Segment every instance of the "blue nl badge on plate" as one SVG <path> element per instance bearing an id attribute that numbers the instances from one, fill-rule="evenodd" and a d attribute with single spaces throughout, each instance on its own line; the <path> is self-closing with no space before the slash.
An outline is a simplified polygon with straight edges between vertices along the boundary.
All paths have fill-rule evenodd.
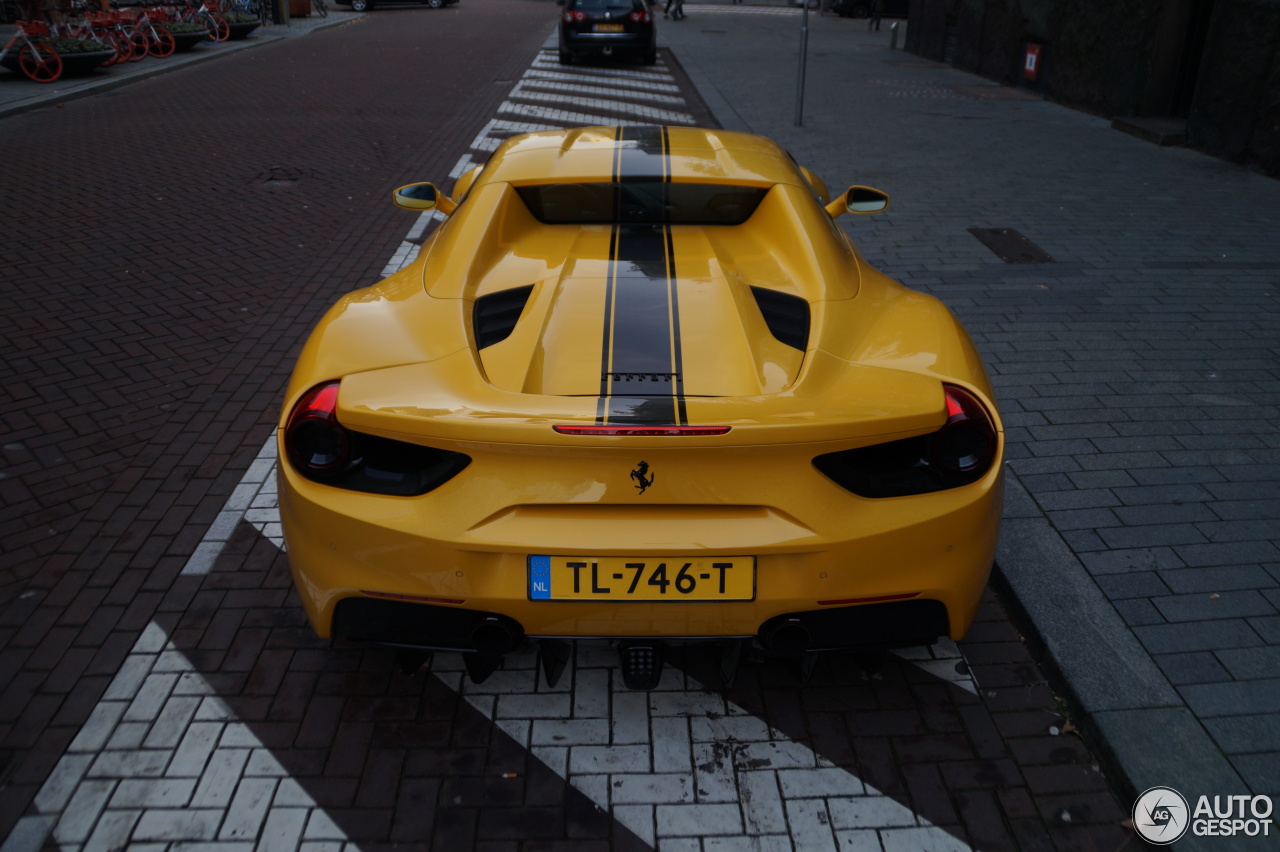
<path id="1" fill-rule="evenodd" d="M 551 577 L 549 556 L 529 556 L 529 597 L 533 600 L 549 600 L 551 595 L 550 588 Z"/>

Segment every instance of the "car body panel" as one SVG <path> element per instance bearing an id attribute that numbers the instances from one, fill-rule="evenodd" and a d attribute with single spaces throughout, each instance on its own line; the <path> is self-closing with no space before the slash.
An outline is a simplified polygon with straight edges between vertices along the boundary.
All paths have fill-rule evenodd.
<path id="1" fill-rule="evenodd" d="M 989 574 L 1001 514 L 1003 437 L 990 384 L 972 342 L 949 310 L 933 297 L 906 289 L 868 265 L 818 201 L 811 183 L 776 144 L 748 134 L 681 128 L 589 128 L 514 137 L 469 182 L 465 197 L 405 270 L 342 299 L 325 315 L 302 350 L 282 407 L 279 486 L 282 521 L 295 581 L 312 624 L 321 636 L 330 636 L 335 604 L 351 595 L 417 600 L 512 618 L 530 636 L 752 636 L 772 618 L 842 602 L 902 598 L 942 601 L 953 639 L 964 635 Z M 335 418 L 350 431 L 467 455 L 466 470 L 415 498 L 358 492 L 306 478 L 290 463 L 284 436 L 294 406 L 310 388 L 339 379 Z M 934 433 L 949 421 L 943 382 L 968 390 L 989 411 L 997 444 L 992 467 L 969 485 L 903 497 L 858 497 L 813 467 L 815 457 Z M 660 226 L 542 224 L 521 201 L 519 186 L 613 179 L 768 187 L 758 207 L 742 225 L 668 224 Z M 749 601 L 532 600 L 530 556 L 634 559 L 743 557 L 755 560 L 754 598 Z M 803 346 L 785 344 L 773 331 L 756 300 L 759 289 L 804 302 L 809 318 Z M 477 302 L 529 288 L 507 337 L 480 347 L 475 322 Z M 565 435 L 554 426 L 728 426 L 723 435 Z"/>
<path id="2" fill-rule="evenodd" d="M 915 594 L 944 602 L 961 637 L 973 615 L 989 572 L 1001 510 L 998 469 L 979 485 L 983 499 L 943 491 L 925 500 L 866 501 L 851 513 L 839 488 L 810 468 L 802 478 L 795 477 L 796 464 L 837 444 L 808 446 L 805 453 L 756 446 L 722 450 L 709 461 L 698 448 L 597 450 L 509 445 L 469 446 L 462 441 L 448 448 L 474 452 L 472 468 L 426 500 L 336 494 L 283 468 L 281 511 L 286 528 L 307 527 L 323 534 L 289 539 L 289 553 L 309 616 L 321 635 L 327 635 L 333 607 L 342 597 L 369 592 L 465 601 L 467 607 L 503 613 L 521 623 L 530 635 L 679 636 L 752 635 L 771 616 L 817 607 L 819 601 Z M 570 602 L 530 601 L 528 595 L 528 556 L 541 553 L 620 557 L 750 555 L 757 557 L 757 600 L 737 603 L 624 603 Z M 648 461 L 655 480 L 652 494 L 638 495 L 628 475 L 640 459 Z M 764 493 L 768 501 L 738 505 L 733 498 Z"/>

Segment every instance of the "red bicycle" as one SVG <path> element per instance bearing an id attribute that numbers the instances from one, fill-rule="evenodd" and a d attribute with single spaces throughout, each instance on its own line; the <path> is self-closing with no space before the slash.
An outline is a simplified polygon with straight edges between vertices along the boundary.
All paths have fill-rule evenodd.
<path id="1" fill-rule="evenodd" d="M 45 22 L 18 21 L 16 31 L 0 52 L 0 63 L 12 68 L 14 64 L 26 76 L 33 81 L 46 83 L 56 81 L 63 73 L 63 64 L 60 56 L 51 46 L 43 41 L 50 38 L 50 30 Z"/>
<path id="2" fill-rule="evenodd" d="M 113 51 L 113 57 L 102 64 L 107 66 L 131 60 L 135 51 L 132 40 L 121 24 L 119 12 L 104 12 L 84 11 L 79 22 L 74 24 L 67 22 L 51 27 L 51 31 L 63 38 L 81 41 L 90 41 L 97 42 Z"/>
<path id="3" fill-rule="evenodd" d="M 201 43 L 209 44 L 224 41 L 230 36 L 229 26 L 218 10 L 216 0 L 201 0 L 198 4 L 188 0 L 182 0 L 182 6 L 174 4 L 151 8 L 153 13 L 162 14 L 171 23 L 195 23 L 204 28 L 208 34 Z"/>
<path id="4" fill-rule="evenodd" d="M 127 20 L 132 20 L 131 36 L 134 42 L 136 59 L 140 59 L 147 54 L 161 59 L 172 55 L 176 49 L 176 40 L 170 31 L 162 27 L 157 27 L 149 13 L 126 9 L 123 14 Z"/>

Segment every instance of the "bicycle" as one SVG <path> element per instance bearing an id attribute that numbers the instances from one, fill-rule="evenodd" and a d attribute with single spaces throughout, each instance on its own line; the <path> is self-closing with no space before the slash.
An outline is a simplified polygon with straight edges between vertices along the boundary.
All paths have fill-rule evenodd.
<path id="1" fill-rule="evenodd" d="M 16 31 L 0 51 L 0 64 L 4 64 L 16 46 L 16 63 L 20 71 L 32 81 L 48 83 L 57 80 L 63 72 L 63 64 L 60 56 L 51 46 L 39 40 L 51 38 L 49 26 L 44 22 L 18 21 Z"/>
<path id="2" fill-rule="evenodd" d="M 150 14 L 128 9 L 124 15 L 126 20 L 133 19 L 131 34 L 135 47 L 135 55 L 140 59 L 147 54 L 157 58 L 166 58 L 176 51 L 176 39 L 170 31 L 162 27 L 155 26 Z"/>
<path id="3" fill-rule="evenodd" d="M 123 25 L 123 19 L 119 12 L 84 11 L 78 24 L 64 24 L 62 28 L 65 37 L 83 40 L 96 40 L 114 50 L 114 56 L 103 65 L 108 66 L 135 60 L 135 53 L 140 60 L 144 54 L 139 54 L 131 35 Z"/>
<path id="4" fill-rule="evenodd" d="M 263 24 L 271 23 L 271 13 L 267 4 L 258 0 L 225 0 L 225 6 L 229 7 L 228 11 L 233 13 L 246 14 L 257 18 Z"/>
<path id="5" fill-rule="evenodd" d="M 183 20 L 204 24 L 210 33 L 210 38 L 203 41 L 208 44 L 225 41 L 229 38 L 230 30 L 225 20 L 220 13 L 217 0 L 201 0 L 199 7 L 193 6 L 191 2 L 187 0 L 186 5 L 188 11 Z"/>
<path id="6" fill-rule="evenodd" d="M 194 23 L 206 30 L 207 36 L 200 41 L 205 44 L 212 44 L 228 40 L 230 33 L 229 27 L 218 11 L 216 0 L 200 0 L 199 5 L 193 4 L 192 0 L 182 0 L 181 6 L 176 3 L 155 7 L 151 11 L 171 23 Z"/>

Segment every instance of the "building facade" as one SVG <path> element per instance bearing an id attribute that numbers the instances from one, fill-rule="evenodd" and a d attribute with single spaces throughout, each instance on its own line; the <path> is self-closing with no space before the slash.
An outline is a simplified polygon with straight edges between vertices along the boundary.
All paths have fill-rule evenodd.
<path id="1" fill-rule="evenodd" d="M 912 0 L 906 44 L 907 50 L 1008 85 L 1032 87 L 1053 100 L 1107 117 L 1166 120 L 1170 126 L 1185 126 L 1186 144 L 1280 177 L 1280 0 Z"/>

